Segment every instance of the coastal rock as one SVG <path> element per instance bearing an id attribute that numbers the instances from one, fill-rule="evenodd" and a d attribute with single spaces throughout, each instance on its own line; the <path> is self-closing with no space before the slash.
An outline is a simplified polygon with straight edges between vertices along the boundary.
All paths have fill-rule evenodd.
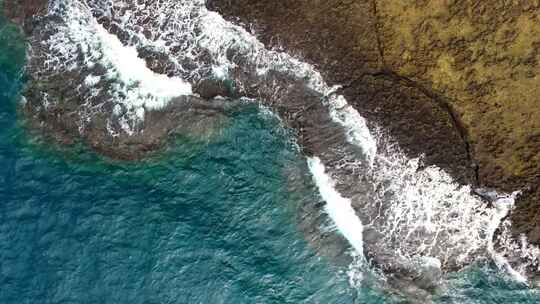
<path id="1" fill-rule="evenodd" d="M 385 69 L 383 59 L 378 47 L 378 38 L 375 27 L 377 21 L 372 3 L 357 1 L 314 1 L 265 2 L 254 0 L 247 0 L 232 4 L 228 1 L 213 0 L 208 2 L 209 7 L 218 11 L 233 20 L 237 18 L 244 24 L 252 24 L 253 32 L 270 48 L 283 49 L 304 59 L 318 67 L 326 80 L 332 85 L 343 85 L 343 89 L 339 91 L 374 127 L 379 127 L 397 140 L 403 149 L 412 156 L 425 155 L 425 161 L 427 165 L 435 164 L 447 170 L 463 182 L 475 183 L 475 172 L 461 128 L 457 127 L 458 123 L 441 98 Z"/>
<path id="2" fill-rule="evenodd" d="M 228 97 L 234 94 L 233 90 L 229 85 L 228 87 L 226 82 L 218 79 L 212 78 L 205 78 L 197 83 L 195 88 L 195 92 L 199 94 L 201 98 L 206 99 L 211 99 L 219 96 L 224 97 Z"/>
<path id="3" fill-rule="evenodd" d="M 243 24 L 247 24 L 268 47 L 285 49 L 315 64 L 330 83 L 343 85 L 342 92 L 362 115 L 387 131 L 412 158 L 424 154 L 426 164 L 434 164 L 444 169 L 462 182 L 494 187 L 503 191 L 524 190 L 511 217 L 515 234 L 526 233 L 532 240 L 539 239 L 533 235 L 538 223 L 540 196 L 540 105 L 538 101 L 540 41 L 539 3 L 527 1 L 490 3 L 479 1 L 408 1 L 400 2 L 381 0 L 367 1 L 314 1 L 300 0 L 284 2 L 248 0 L 239 1 L 213 0 L 208 2 L 209 7 Z"/>
<path id="4" fill-rule="evenodd" d="M 193 96 L 184 96 L 172 99 L 164 108 L 145 111 L 144 121 L 137 123 L 133 133 L 129 133 L 124 130 L 120 120 L 114 119 L 115 115 L 114 104 L 109 101 L 105 101 L 100 111 L 86 117 L 79 107 L 80 103 L 79 96 L 75 96 L 69 100 L 65 97 L 47 95 L 51 103 L 46 109 L 41 102 L 43 97 L 43 87 L 36 89 L 30 85 L 25 91 L 26 101 L 22 108 L 27 121 L 34 129 L 41 130 L 45 136 L 54 138 L 59 142 L 68 144 L 81 140 L 94 150 L 102 154 L 115 159 L 133 160 L 142 158 L 154 152 L 162 150 L 174 136 L 181 136 L 201 140 L 210 140 L 227 122 L 227 109 L 232 104 L 223 104 L 218 101 L 212 102 Z M 69 88 L 64 87 L 65 81 L 57 83 L 51 83 L 47 92 L 63 91 L 69 92 Z M 87 120 L 83 131 L 79 122 L 83 119 Z M 53 102 L 56 98 L 64 98 L 59 102 Z"/>
<path id="5" fill-rule="evenodd" d="M 538 240 L 532 233 L 539 224 L 540 146 L 540 1 L 517 1 L 510 3 L 503 1 L 484 2 L 475 0 L 461 1 L 400 1 L 376 0 L 379 33 L 386 66 L 401 75 L 444 95 L 466 129 L 471 146 L 471 152 L 478 166 L 479 181 L 484 185 L 506 191 L 523 190 L 523 196 L 512 216 L 515 232 L 529 234 L 530 240 Z"/>

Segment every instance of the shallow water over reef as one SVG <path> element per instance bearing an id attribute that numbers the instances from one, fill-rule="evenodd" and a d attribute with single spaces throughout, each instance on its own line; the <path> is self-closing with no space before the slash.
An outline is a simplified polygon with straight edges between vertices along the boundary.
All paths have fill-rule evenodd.
<path id="1" fill-rule="evenodd" d="M 100 158 L 83 147 L 51 148 L 46 142 L 38 140 L 17 123 L 16 105 L 22 81 L 21 70 L 24 63 L 24 42 L 14 27 L 1 20 L 0 28 L 0 303 L 359 303 L 393 303 L 398 301 L 387 296 L 365 277 L 365 281 L 353 287 L 349 284 L 350 269 L 325 257 L 304 235 L 299 223 L 303 203 L 317 201 L 317 189 L 311 180 L 305 159 L 299 155 L 277 120 L 252 105 L 230 113 L 231 122 L 211 141 L 197 141 L 178 138 L 168 151 L 142 162 L 115 162 Z M 534 291 L 506 280 L 498 271 L 474 267 L 452 276 L 447 288 L 436 301 L 440 303 L 538 303 L 540 298 Z M 300 187 L 291 187 L 288 173 L 295 168 L 301 172 Z M 329 228 L 321 226 L 321 235 Z"/>

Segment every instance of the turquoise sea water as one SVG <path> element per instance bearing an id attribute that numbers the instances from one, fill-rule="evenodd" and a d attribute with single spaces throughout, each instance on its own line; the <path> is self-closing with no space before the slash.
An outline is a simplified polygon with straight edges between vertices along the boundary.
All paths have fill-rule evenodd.
<path id="1" fill-rule="evenodd" d="M 304 161 L 288 142 L 287 134 L 280 128 L 277 120 L 261 113 L 256 107 L 247 107 L 231 114 L 231 122 L 210 142 L 179 140 L 165 154 L 142 162 L 126 163 L 103 159 L 81 147 L 57 148 L 37 140 L 19 125 L 16 110 L 17 95 L 22 85 L 21 70 L 24 64 L 24 41 L 14 27 L 0 19 L 0 303 L 290 303 L 391 303 L 390 299 L 367 287 L 357 290 L 350 287 L 345 268 L 319 255 L 302 233 L 298 221 L 301 199 L 316 192 L 306 173 L 306 193 L 291 190 L 287 173 L 293 168 L 305 169 Z M 498 274 L 481 269 L 473 269 L 456 275 L 448 290 L 438 301 L 442 303 L 540 303 L 537 295 L 530 290 L 509 282 Z"/>

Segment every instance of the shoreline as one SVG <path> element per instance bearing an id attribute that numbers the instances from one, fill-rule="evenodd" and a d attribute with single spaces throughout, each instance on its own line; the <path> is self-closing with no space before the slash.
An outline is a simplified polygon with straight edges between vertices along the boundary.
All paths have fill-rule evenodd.
<path id="1" fill-rule="evenodd" d="M 249 27 L 268 48 L 279 48 L 300 56 L 317 67 L 330 85 L 344 85 L 338 93 L 344 95 L 358 112 L 370 122 L 374 122 L 396 140 L 411 159 L 422 155 L 426 165 L 436 165 L 449 173 L 461 184 L 492 188 L 505 192 L 522 191 L 511 216 L 515 235 L 526 234 L 531 243 L 540 244 L 540 225 L 535 219 L 540 209 L 540 164 L 531 160 L 529 174 L 517 175 L 493 173 L 489 160 L 491 152 L 478 155 L 480 143 L 472 141 L 470 127 L 463 122 L 463 115 L 455 107 L 452 98 L 424 83 L 400 74 L 390 65 L 381 40 L 384 34 L 376 3 L 362 4 L 351 2 L 347 5 L 332 2 L 310 6 L 299 1 L 288 4 L 274 3 L 263 3 L 253 0 L 244 0 L 241 4 L 218 0 L 208 2 L 210 8 L 218 11 L 227 19 Z M 522 151 L 523 146 L 503 147 L 515 151 Z M 535 108 L 521 110 L 534 113 Z"/>

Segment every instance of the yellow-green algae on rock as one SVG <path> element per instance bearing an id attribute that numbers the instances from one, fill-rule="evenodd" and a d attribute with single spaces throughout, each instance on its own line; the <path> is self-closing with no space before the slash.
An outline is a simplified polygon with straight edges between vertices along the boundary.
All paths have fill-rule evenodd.
<path id="1" fill-rule="evenodd" d="M 520 204 L 514 214 L 516 232 L 528 232 L 532 242 L 540 242 L 540 230 L 537 226 L 539 217 L 540 146 L 540 1 L 454 1 L 444 0 L 422 1 L 408 0 L 402 1 L 376 0 L 378 25 L 385 64 L 397 73 L 427 86 L 449 98 L 452 107 L 459 116 L 467 132 L 474 158 L 478 164 L 480 181 L 488 185 L 497 186 L 507 190 L 522 188 L 528 195 Z"/>
<path id="2" fill-rule="evenodd" d="M 534 175 L 540 171 L 540 54 L 540 1 L 410 1 L 377 0 L 379 27 L 385 63 L 396 72 L 426 85 L 450 98 L 452 105 L 466 127 L 474 150 L 475 159 L 479 162 L 480 176 L 490 183 L 503 184 L 517 178 Z"/>

